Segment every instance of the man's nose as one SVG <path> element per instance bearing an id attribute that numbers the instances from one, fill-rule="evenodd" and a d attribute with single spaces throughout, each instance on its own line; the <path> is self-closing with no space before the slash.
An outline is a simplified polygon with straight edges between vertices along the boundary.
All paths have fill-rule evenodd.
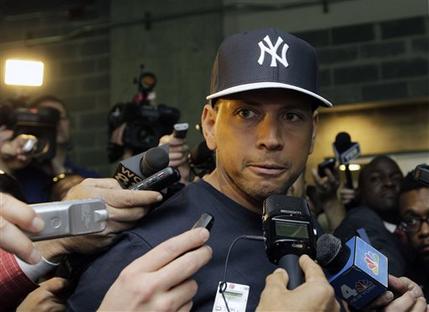
<path id="1" fill-rule="evenodd" d="M 383 183 L 384 185 L 389 187 L 393 187 L 398 185 L 399 187 L 399 184 L 394 182 L 394 181 L 391 177 L 385 176 L 383 179 Z"/>
<path id="2" fill-rule="evenodd" d="M 421 229 L 420 227 L 419 236 L 422 238 L 428 237 L 429 235 L 429 218 L 424 219 L 426 220 L 422 220 Z"/>
<path id="3" fill-rule="evenodd" d="M 280 122 L 273 115 L 267 114 L 259 124 L 257 128 L 257 146 L 260 148 L 264 148 L 270 150 L 279 150 L 283 149 L 284 143 L 281 128 Z"/>

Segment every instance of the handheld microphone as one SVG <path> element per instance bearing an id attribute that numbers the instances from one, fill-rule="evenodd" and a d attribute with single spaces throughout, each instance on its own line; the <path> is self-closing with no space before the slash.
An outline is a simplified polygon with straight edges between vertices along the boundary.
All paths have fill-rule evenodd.
<path id="1" fill-rule="evenodd" d="M 359 143 L 351 141 L 350 135 L 346 132 L 341 132 L 337 134 L 337 135 L 333 144 L 334 153 L 340 164 L 344 164 L 345 166 L 346 184 L 347 188 L 353 189 L 353 182 L 351 173 L 349 167 L 349 162 L 359 157 L 360 155 L 360 148 Z"/>
<path id="2" fill-rule="evenodd" d="M 265 247 L 268 258 L 273 263 L 287 270 L 289 276 L 288 289 L 293 289 L 303 283 L 303 273 L 298 263 L 299 256 L 306 254 L 313 258 L 316 256 L 316 237 L 317 233 L 312 220 L 310 211 L 305 200 L 300 198 L 274 194 L 268 197 L 263 204 L 263 232 L 265 239 Z"/>
<path id="3" fill-rule="evenodd" d="M 114 177 L 120 184 L 122 188 L 126 189 L 152 175 L 168 166 L 169 160 L 168 154 L 163 147 L 159 146 L 160 147 L 154 147 L 144 152 L 124 160 L 120 162 L 116 171 Z"/>
<path id="4" fill-rule="evenodd" d="M 173 136 L 176 138 L 184 139 L 186 136 L 189 126 L 189 124 L 187 123 L 175 123 L 173 127 Z"/>
<path id="5" fill-rule="evenodd" d="M 73 200 L 35 204 L 29 206 L 44 220 L 45 226 L 41 232 L 35 234 L 27 232 L 27 236 L 33 241 L 86 234 L 94 233 L 103 231 L 106 227 L 106 221 L 108 218 L 107 208 L 104 202 L 98 199 L 88 199 L 84 200 Z"/>
<path id="6" fill-rule="evenodd" d="M 326 275 L 330 283 L 334 288 L 337 296 L 347 301 L 349 305 L 358 310 L 363 308 L 386 291 L 388 284 L 388 262 L 387 257 L 357 236 L 353 237 L 344 245 L 341 242 L 341 240 L 330 234 L 324 234 L 317 240 L 317 261 L 325 270 Z"/>
<path id="7" fill-rule="evenodd" d="M 169 166 L 159 171 L 147 178 L 133 185 L 128 189 L 133 190 L 145 190 L 160 191 L 174 183 L 179 181 L 181 177 L 180 172 L 175 168 Z"/>

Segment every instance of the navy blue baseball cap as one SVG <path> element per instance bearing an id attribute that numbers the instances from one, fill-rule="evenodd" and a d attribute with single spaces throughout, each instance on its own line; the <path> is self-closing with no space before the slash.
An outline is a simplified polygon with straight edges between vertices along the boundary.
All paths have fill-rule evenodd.
<path id="1" fill-rule="evenodd" d="M 226 38 L 222 43 L 218 51 L 212 70 L 210 93 L 206 99 L 210 100 L 245 91 L 269 88 L 280 88 L 297 91 L 313 97 L 318 105 L 331 107 L 332 103 L 319 95 L 318 62 L 315 49 L 305 41 L 290 34 L 271 28 L 239 33 Z"/>

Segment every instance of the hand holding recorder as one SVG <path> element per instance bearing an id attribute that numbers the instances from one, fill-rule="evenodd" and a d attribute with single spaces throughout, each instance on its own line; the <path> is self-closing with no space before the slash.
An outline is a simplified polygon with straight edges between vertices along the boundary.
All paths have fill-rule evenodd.
<path id="1" fill-rule="evenodd" d="M 41 259 L 39 252 L 35 249 L 31 241 L 22 231 L 37 233 L 43 229 L 44 225 L 44 221 L 39 217 L 36 214 L 32 208 L 26 204 L 5 193 L 0 193 L 0 247 L 7 251 L 15 254 L 20 258 L 25 261 L 32 264 L 38 263 Z"/>
<path id="2" fill-rule="evenodd" d="M 197 292 L 198 284 L 190 278 L 202 267 L 209 262 L 212 256 L 212 251 L 209 247 L 204 245 L 209 238 L 209 230 L 213 223 L 213 219 L 204 214 L 191 230 L 170 239 L 162 243 L 143 256 L 135 260 L 124 269 L 106 294 L 100 306 L 98 311 L 108 311 L 123 310 L 126 306 L 128 311 L 189 311 L 192 306 L 192 299 Z"/>
<path id="3" fill-rule="evenodd" d="M 92 253 L 102 248 L 111 244 L 118 233 L 133 227 L 135 223 L 149 212 L 152 204 L 157 203 L 163 199 L 160 193 L 152 191 L 140 191 L 124 190 L 116 180 L 112 179 L 86 179 L 71 189 L 66 196 L 64 200 L 87 199 L 101 199 L 105 203 L 108 216 L 105 229 L 101 232 L 94 234 L 51 240 L 46 245 L 44 241 L 37 243 L 37 246 L 42 246 L 47 248 L 51 257 L 55 254 L 66 254 L 74 252 L 83 253 Z M 49 248 L 52 242 L 56 242 L 57 248 Z"/>
<path id="4" fill-rule="evenodd" d="M 339 311 L 340 306 L 335 298 L 335 293 L 332 287 L 328 282 L 321 268 L 307 255 L 304 255 L 299 258 L 299 264 L 305 276 L 305 282 L 293 290 L 289 290 L 286 288 L 289 278 L 288 274 L 285 270 L 281 269 L 276 270 L 266 278 L 266 285 L 262 293 L 257 309 L 257 311 Z"/>

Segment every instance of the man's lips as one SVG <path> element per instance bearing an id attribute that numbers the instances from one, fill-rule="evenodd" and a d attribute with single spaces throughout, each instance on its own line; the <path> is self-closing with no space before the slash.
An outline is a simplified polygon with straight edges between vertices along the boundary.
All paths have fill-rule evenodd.
<path id="1" fill-rule="evenodd" d="M 250 163 L 249 165 L 248 163 L 248 168 L 253 172 L 259 175 L 264 175 L 275 176 L 279 175 L 283 173 L 287 170 L 287 166 L 282 165 L 274 163 Z"/>
<path id="2" fill-rule="evenodd" d="M 397 194 L 396 192 L 392 190 L 393 191 L 388 190 L 390 191 L 385 191 L 380 194 L 382 198 L 393 198 L 393 199 L 397 198 Z"/>

